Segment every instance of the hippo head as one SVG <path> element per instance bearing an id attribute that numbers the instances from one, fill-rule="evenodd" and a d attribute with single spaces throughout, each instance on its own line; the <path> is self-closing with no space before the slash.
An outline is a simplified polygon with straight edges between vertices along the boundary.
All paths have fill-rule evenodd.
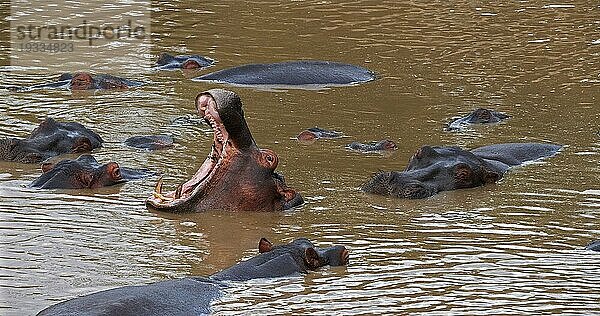
<path id="1" fill-rule="evenodd" d="M 211 65 L 215 62 L 212 59 L 198 55 L 186 55 L 174 56 L 167 53 L 162 53 L 159 57 L 156 63 L 156 66 L 162 69 L 175 69 L 179 68 L 184 69 L 197 69 L 206 67 Z"/>
<path id="2" fill-rule="evenodd" d="M 73 73 L 70 84 L 70 89 L 75 90 L 85 90 L 94 89 L 95 85 L 95 83 L 93 77 L 90 73 L 84 72 L 79 72 L 74 74 Z"/>
<path id="3" fill-rule="evenodd" d="M 297 273 L 306 273 L 326 265 L 335 266 L 343 266 L 349 264 L 349 251 L 343 246 L 334 246 L 326 248 L 318 248 L 306 238 L 299 238 L 287 244 L 279 245 L 275 246 L 265 238 L 261 238 L 258 245 L 259 255 L 237 264 L 227 269 L 220 271 L 210 277 L 217 280 L 228 280 L 241 281 L 258 278 L 269 278 L 286 276 Z"/>
<path id="4" fill-rule="evenodd" d="M 301 196 L 295 191 L 286 186 L 284 178 L 275 172 L 278 162 L 278 156 L 271 150 L 258 148 L 245 121 L 240 98 L 234 92 L 218 89 L 213 89 L 198 95 L 196 99 L 196 107 L 199 114 L 212 126 L 214 133 L 211 151 L 194 176 L 188 181 L 179 185 L 175 191 L 162 194 L 162 180 L 158 181 L 153 195 L 147 199 L 146 204 L 151 209 L 174 212 L 183 211 L 226 210 L 238 211 L 249 210 L 261 210 L 270 211 L 286 209 L 303 203 Z"/>
<path id="5" fill-rule="evenodd" d="M 396 143 L 391 140 L 387 139 L 386 139 L 379 141 L 375 146 L 378 150 L 387 151 L 394 151 L 398 149 Z"/>
<path id="6" fill-rule="evenodd" d="M 32 187 L 47 189 L 81 189 L 86 188 L 93 189 L 118 184 L 129 180 L 138 179 L 153 174 L 146 171 L 139 171 L 126 168 L 121 168 L 117 163 L 112 162 L 102 165 L 91 155 L 82 155 L 75 160 L 63 160 L 56 163 L 44 162 L 41 168 L 44 173 L 29 185 Z"/>
<path id="7" fill-rule="evenodd" d="M 259 253 L 270 253 L 268 257 L 276 257 L 284 254 L 293 252 L 301 261 L 307 270 L 316 270 L 316 269 L 327 265 L 332 266 L 343 266 L 349 264 L 349 251 L 343 246 L 334 246 L 326 248 L 319 248 L 315 246 L 307 238 L 300 238 L 295 240 L 288 244 L 275 246 L 265 238 L 261 238 L 259 242 Z"/>
<path id="8" fill-rule="evenodd" d="M 483 108 L 478 108 L 472 112 L 468 117 L 467 115 L 467 120 L 469 123 L 480 124 L 494 123 L 499 122 L 504 119 L 508 118 L 509 116 L 503 113 Z"/>
<path id="9" fill-rule="evenodd" d="M 72 122 L 60 123 L 51 118 L 46 118 L 26 139 L 10 139 L 0 140 L 0 159 L 25 163 L 37 163 L 54 156 L 70 153 L 74 154 L 88 152 L 96 148 L 101 147 L 102 141 L 99 135 L 80 124 Z"/>
<path id="10" fill-rule="evenodd" d="M 380 172 L 362 186 L 362 190 L 369 193 L 412 199 L 424 198 L 432 196 L 439 192 L 444 191 L 481 186 L 487 183 L 495 183 L 502 175 L 495 171 L 493 167 L 472 153 L 456 147 L 439 147 L 423 146 L 412 156 L 406 169 L 402 172 Z"/>

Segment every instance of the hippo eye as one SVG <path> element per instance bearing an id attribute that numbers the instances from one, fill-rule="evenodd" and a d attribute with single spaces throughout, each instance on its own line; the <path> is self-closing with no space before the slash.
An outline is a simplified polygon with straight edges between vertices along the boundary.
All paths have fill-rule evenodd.
<path id="1" fill-rule="evenodd" d="M 274 160 L 274 158 L 270 155 L 269 154 L 266 158 L 269 163 L 272 163 Z"/>

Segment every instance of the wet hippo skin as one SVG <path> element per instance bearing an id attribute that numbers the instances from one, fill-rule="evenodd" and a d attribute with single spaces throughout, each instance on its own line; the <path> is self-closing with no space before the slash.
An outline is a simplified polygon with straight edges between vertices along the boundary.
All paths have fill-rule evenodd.
<path id="1" fill-rule="evenodd" d="M 377 76 L 372 72 L 365 68 L 353 65 L 326 61 L 290 61 L 286 62 L 261 64 L 251 64 L 225 69 L 215 72 L 203 75 L 193 79 L 197 81 L 205 81 L 223 83 L 238 85 L 254 85 L 287 86 L 291 87 L 295 86 L 312 85 L 320 86 L 337 85 L 347 85 L 366 82 L 374 80 Z"/>
<path id="2" fill-rule="evenodd" d="M 143 85 L 143 82 L 126 79 L 106 74 L 93 74 L 86 72 L 78 72 L 76 73 L 65 73 L 60 76 L 56 82 L 45 83 L 17 89 L 19 91 L 27 91 L 39 89 L 47 89 L 58 88 L 74 90 L 88 90 L 111 89 L 126 89 L 130 87 L 135 87 Z"/>
<path id="3" fill-rule="evenodd" d="M 509 143 L 486 146 L 467 151 L 456 147 L 443 147 L 423 146 L 413 155 L 404 171 L 379 172 L 362 186 L 362 190 L 369 193 L 404 198 L 418 199 L 432 196 L 439 192 L 464 188 L 471 188 L 498 181 L 512 167 L 531 161 L 552 156 L 563 146 L 552 144 L 530 143 Z"/>
<path id="4" fill-rule="evenodd" d="M 139 286 L 127 286 L 103 291 L 83 296 L 50 306 L 39 313 L 40 315 L 133 316 L 141 315 L 150 316 L 161 316 L 165 315 L 174 316 L 210 314 L 210 302 L 222 295 L 221 289 L 232 284 L 226 281 L 241 281 L 259 278 L 266 278 L 283 277 L 310 271 L 326 265 L 335 266 L 347 265 L 349 260 L 349 252 L 342 246 L 335 246 L 327 248 L 317 248 L 309 240 L 302 238 L 295 240 L 288 244 L 274 246 L 267 240 L 263 238 L 259 242 L 259 255 L 208 277 L 190 277 L 165 281 Z"/>
<path id="5" fill-rule="evenodd" d="M 339 138 L 343 137 L 343 133 L 337 131 L 324 129 L 317 127 L 313 127 L 307 129 L 298 134 L 296 138 L 300 143 L 311 144 L 318 139 L 332 139 Z"/>
<path id="6" fill-rule="evenodd" d="M 98 134 L 78 123 L 70 122 L 60 123 L 51 118 L 46 118 L 26 139 L 7 138 L 9 139 L 0 139 L 0 160 L 20 162 L 23 163 L 38 163 L 51 157 L 69 153 L 84 153 L 100 147 L 103 141 Z"/>
<path id="7" fill-rule="evenodd" d="M 43 174 L 31 183 L 30 187 L 45 189 L 91 189 L 114 185 L 131 180 L 135 180 L 154 175 L 154 173 L 147 170 L 136 170 L 128 168 L 122 168 L 117 163 L 112 162 L 102 165 L 91 155 L 82 155 L 74 160 L 63 160 L 55 164 L 49 163 L 42 164 L 42 168 Z"/>
<path id="8" fill-rule="evenodd" d="M 447 131 L 453 131 L 460 130 L 470 125 L 475 124 L 486 124 L 497 123 L 509 118 L 511 117 L 506 114 L 492 110 L 482 108 L 478 108 L 467 115 L 463 117 L 457 119 L 448 124 Z"/>
<path id="9" fill-rule="evenodd" d="M 173 138 L 167 135 L 145 135 L 143 136 L 134 136 L 127 139 L 123 142 L 128 146 L 142 149 L 151 150 L 158 150 L 170 148 L 174 146 L 174 142 Z"/>
<path id="10" fill-rule="evenodd" d="M 373 152 L 377 152 L 392 151 L 397 150 L 397 146 L 393 140 L 385 139 L 378 142 L 374 142 L 367 144 L 357 142 L 353 142 L 345 146 L 347 149 L 361 152 L 366 153 Z"/>
<path id="11" fill-rule="evenodd" d="M 155 68 L 162 70 L 190 69 L 199 69 L 207 67 L 212 65 L 216 62 L 209 58 L 198 55 L 179 55 L 175 56 L 167 53 L 162 53 L 159 57 L 156 63 Z"/>
<path id="12" fill-rule="evenodd" d="M 172 212 L 182 212 L 212 210 L 249 211 L 274 211 L 287 209 L 303 203 L 302 196 L 286 185 L 283 177 L 275 172 L 279 158 L 273 151 L 259 148 L 256 144 L 244 117 L 241 100 L 238 95 L 230 91 L 219 89 L 214 89 L 202 93 L 197 96 L 195 104 L 199 114 L 213 127 L 213 143 L 210 153 L 194 176 L 188 181 L 179 185 L 174 191 L 162 194 L 162 180 L 158 181 L 153 195 L 146 200 L 147 207 L 156 210 Z"/>
<path id="13" fill-rule="evenodd" d="M 600 240 L 597 240 L 593 241 L 586 246 L 585 249 L 589 250 L 596 251 L 600 252 Z"/>

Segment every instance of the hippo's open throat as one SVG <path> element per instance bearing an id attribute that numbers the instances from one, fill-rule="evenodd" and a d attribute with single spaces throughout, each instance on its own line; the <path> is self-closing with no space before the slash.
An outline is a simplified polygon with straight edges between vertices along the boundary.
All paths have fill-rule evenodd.
<path id="1" fill-rule="evenodd" d="M 173 206 L 187 200 L 192 196 L 196 196 L 201 197 L 208 184 L 212 180 L 215 175 L 217 170 L 222 167 L 227 157 L 231 155 L 235 149 L 232 143 L 229 139 L 229 134 L 218 113 L 215 102 L 212 98 L 204 102 L 198 103 L 198 112 L 213 129 L 213 142 L 210 153 L 198 170 L 191 179 L 184 183 L 179 185 L 176 190 L 165 194 L 162 193 L 162 187 L 163 183 L 162 178 L 158 180 L 153 194 L 150 200 L 157 205 L 166 206 Z"/>

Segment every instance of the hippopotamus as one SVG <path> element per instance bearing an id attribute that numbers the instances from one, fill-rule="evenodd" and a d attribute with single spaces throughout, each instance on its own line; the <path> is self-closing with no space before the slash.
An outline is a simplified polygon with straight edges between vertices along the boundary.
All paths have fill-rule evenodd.
<path id="1" fill-rule="evenodd" d="M 599 251 L 600 253 L 600 240 L 595 240 L 588 244 L 585 248 L 586 250 Z"/>
<path id="2" fill-rule="evenodd" d="M 200 76 L 192 80 L 222 83 L 244 86 L 284 86 L 292 88 L 302 88 L 308 86 L 312 88 L 347 85 L 367 82 L 376 79 L 376 75 L 369 70 L 355 65 L 326 61 L 289 61 L 285 62 L 260 64 L 251 64 L 225 69 Z"/>
<path id="3" fill-rule="evenodd" d="M 60 76 L 56 82 L 47 83 L 35 85 L 18 89 L 20 91 L 26 91 L 39 89 L 60 88 L 74 90 L 88 90 L 111 89 L 126 89 L 130 87 L 135 87 L 143 85 L 143 82 L 126 79 L 106 74 L 93 74 L 86 72 L 78 72 L 76 73 L 65 73 Z"/>
<path id="4" fill-rule="evenodd" d="M 376 194 L 404 198 L 416 199 L 429 197 L 443 191 L 475 187 L 498 181 L 511 167 L 520 165 L 526 162 L 553 156 L 563 146 L 554 144 L 532 143 L 508 143 L 485 146 L 470 151 L 455 147 L 423 146 L 412 156 L 407 167 L 404 171 L 379 172 L 363 185 L 361 189 L 366 192 Z"/>
<path id="5" fill-rule="evenodd" d="M 188 181 L 178 186 L 176 190 L 166 194 L 162 193 L 162 179 L 158 180 L 154 193 L 146 201 L 147 208 L 156 210 L 174 212 L 215 210 L 225 210 L 236 211 L 253 210 L 274 211 L 287 209 L 304 203 L 301 195 L 286 185 L 283 177 L 275 172 L 279 159 L 274 151 L 267 149 L 261 149 L 257 146 L 244 117 L 241 100 L 235 92 L 219 89 L 214 89 L 198 94 L 195 103 L 198 112 L 214 129 L 212 150 L 194 176 Z"/>
<path id="6" fill-rule="evenodd" d="M 174 142 L 173 138 L 167 135 L 148 135 L 144 136 L 134 136 L 127 139 L 123 142 L 128 146 L 142 149 L 151 150 L 158 150 L 163 149 L 170 148 L 174 146 Z"/>
<path id="7" fill-rule="evenodd" d="M 313 127 L 307 129 L 303 131 L 296 137 L 299 142 L 303 143 L 310 144 L 317 140 L 322 138 L 325 139 L 330 139 L 339 138 L 343 137 L 343 133 L 337 131 L 324 129 L 317 127 Z"/>
<path id="8" fill-rule="evenodd" d="M 389 139 L 385 139 L 378 142 L 372 142 L 368 144 L 361 143 L 357 142 L 353 142 L 345 146 L 347 149 L 361 152 L 365 153 L 376 152 L 385 152 L 394 151 L 398 148 L 395 142 Z"/>
<path id="9" fill-rule="evenodd" d="M 174 56 L 167 53 L 162 53 L 159 57 L 154 68 L 164 70 L 189 69 L 199 69 L 208 67 L 214 64 L 215 62 L 214 60 L 209 58 L 198 55 L 182 55 Z"/>
<path id="10" fill-rule="evenodd" d="M 467 115 L 459 118 L 455 120 L 448 124 L 447 130 L 451 131 L 455 130 L 459 130 L 464 128 L 469 125 L 474 124 L 487 124 L 496 123 L 511 117 L 504 113 L 499 112 L 483 108 L 478 108 Z"/>
<path id="11" fill-rule="evenodd" d="M 325 265 L 336 266 L 348 265 L 349 259 L 349 252 L 344 246 L 335 246 L 322 249 L 314 246 L 308 239 L 301 238 L 284 245 L 274 246 L 263 237 L 259 243 L 259 254 L 251 259 L 241 262 L 208 277 L 201 277 L 195 276 L 158 282 L 145 285 L 119 287 L 82 296 L 53 305 L 41 311 L 38 316 L 64 315 L 107 316 L 161 316 L 165 315 L 176 316 L 182 316 L 208 314 L 211 312 L 210 305 L 212 301 L 222 296 L 222 289 L 232 285 L 230 281 L 244 281 L 253 279 L 282 277 L 309 272 Z"/>
<path id="12" fill-rule="evenodd" d="M 0 139 L 0 160 L 11 161 L 25 163 L 39 163 L 51 157 L 69 153 L 85 153 L 102 146 L 103 141 L 100 136 L 91 130 L 78 123 L 70 122 L 60 123 L 51 118 L 46 118 L 27 138 L 23 139 L 10 138 L 6 139 Z"/>
<path id="13" fill-rule="evenodd" d="M 68 159 L 60 161 L 57 163 L 43 163 L 41 168 L 44 173 L 28 186 L 35 188 L 48 189 L 92 189 L 119 184 L 131 180 L 139 179 L 153 175 L 155 173 L 145 170 L 137 170 L 120 167 L 117 163 L 112 162 L 102 165 L 91 155 L 82 155 L 74 160 Z"/>

